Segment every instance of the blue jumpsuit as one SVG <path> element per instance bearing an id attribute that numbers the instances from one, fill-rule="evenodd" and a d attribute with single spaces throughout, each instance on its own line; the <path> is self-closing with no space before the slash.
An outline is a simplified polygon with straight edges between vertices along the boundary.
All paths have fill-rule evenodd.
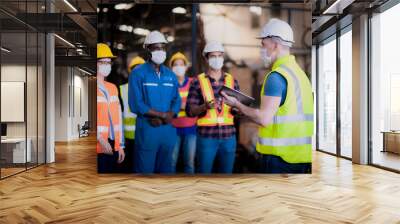
<path id="1" fill-rule="evenodd" d="M 160 66 L 159 76 L 151 64 L 148 62 L 138 66 L 131 72 L 129 77 L 128 90 L 128 100 L 131 111 L 137 114 L 135 137 L 135 151 L 134 155 L 135 159 L 134 163 L 136 172 L 146 174 L 155 173 L 172 173 L 172 153 L 177 140 L 177 135 L 176 128 L 169 124 L 162 125 L 157 127 L 152 126 L 144 115 L 151 109 L 161 112 L 173 111 L 176 115 L 180 110 L 181 100 L 178 90 L 179 86 L 175 75 L 170 69 L 163 65 Z"/>

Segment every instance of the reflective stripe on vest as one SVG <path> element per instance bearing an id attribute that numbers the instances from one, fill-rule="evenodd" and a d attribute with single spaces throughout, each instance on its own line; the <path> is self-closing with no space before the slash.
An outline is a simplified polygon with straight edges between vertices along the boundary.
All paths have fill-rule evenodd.
<path id="1" fill-rule="evenodd" d="M 134 132 L 136 130 L 136 126 L 131 126 L 125 125 L 124 128 L 124 130 L 133 131 Z"/>
<path id="2" fill-rule="evenodd" d="M 108 126 L 99 126 L 98 124 L 97 128 L 97 132 L 99 133 L 108 132 Z"/>
<path id="3" fill-rule="evenodd" d="M 124 134 L 125 138 L 128 139 L 134 139 L 135 133 L 136 118 L 136 114 L 131 112 L 129 105 L 128 96 L 128 83 L 125 84 L 121 85 L 120 86 L 120 92 L 122 101 L 124 108 L 123 114 Z"/>
<path id="4" fill-rule="evenodd" d="M 289 146 L 296 145 L 311 144 L 312 142 L 312 141 L 311 137 L 305 137 L 301 138 L 275 138 L 277 139 L 271 138 L 260 138 L 258 139 L 260 143 L 260 144 L 264 145 L 273 146 Z"/>
<path id="5" fill-rule="evenodd" d="M 312 114 L 297 114 L 297 115 L 279 116 L 274 116 L 273 119 L 273 123 L 276 124 L 285 123 L 294 122 L 309 121 L 313 121 L 314 119 L 314 115 Z"/>
<path id="6" fill-rule="evenodd" d="M 118 97 L 118 90 L 114 84 L 104 81 L 97 88 L 97 137 L 106 140 L 111 137 L 115 142 L 114 147 L 115 152 L 119 150 L 123 147 L 123 140 L 121 130 L 122 118 L 120 104 Z M 98 153 L 101 153 L 101 147 L 98 142 L 96 148 Z"/>
<path id="7" fill-rule="evenodd" d="M 264 127 L 260 127 L 258 134 L 257 151 L 262 154 L 266 154 L 279 156 L 285 161 L 289 163 L 310 163 L 312 160 L 312 149 L 311 145 L 314 126 L 313 103 L 312 91 L 310 82 L 308 78 L 295 61 L 294 56 L 286 56 L 279 59 L 275 62 L 271 72 L 278 72 L 287 80 L 287 93 L 285 101 L 279 108 L 272 120 L 272 123 Z M 261 92 L 262 97 L 263 95 L 266 81 L 269 74 L 265 78 Z"/>
<path id="8" fill-rule="evenodd" d="M 220 112 L 215 108 L 207 110 L 206 115 L 202 117 L 197 120 L 197 126 L 216 126 L 233 125 L 233 117 L 230 111 L 230 106 L 223 104 L 222 109 Z M 210 81 L 203 72 L 198 77 L 199 82 L 204 100 L 206 102 L 213 101 L 215 102 L 214 92 Z M 232 75 L 225 73 L 224 85 L 230 88 L 234 88 L 234 79 Z"/>

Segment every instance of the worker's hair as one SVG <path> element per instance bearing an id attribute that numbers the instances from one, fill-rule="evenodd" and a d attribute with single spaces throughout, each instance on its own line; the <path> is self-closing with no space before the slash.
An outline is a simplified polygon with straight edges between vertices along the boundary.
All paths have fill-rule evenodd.
<path id="1" fill-rule="evenodd" d="M 212 52 L 208 52 L 204 54 L 204 56 L 208 61 L 209 57 L 209 54 Z M 225 52 L 221 52 L 223 53 L 224 56 L 225 54 Z"/>

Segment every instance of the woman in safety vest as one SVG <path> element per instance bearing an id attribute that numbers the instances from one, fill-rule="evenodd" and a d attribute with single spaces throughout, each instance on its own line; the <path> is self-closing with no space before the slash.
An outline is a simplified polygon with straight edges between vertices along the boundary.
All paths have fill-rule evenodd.
<path id="1" fill-rule="evenodd" d="M 179 156 L 180 149 L 183 148 L 183 154 L 184 172 L 188 174 L 193 174 L 195 171 L 195 167 L 196 139 L 196 122 L 197 118 L 189 117 L 186 114 L 185 110 L 187 97 L 189 92 L 189 88 L 192 82 L 192 78 L 185 76 L 187 69 L 188 61 L 184 54 L 177 52 L 171 58 L 169 64 L 172 70 L 176 74 L 179 84 L 179 92 L 181 99 L 181 109 L 176 118 L 172 120 L 172 124 L 177 128 L 177 132 L 178 138 L 173 152 L 172 165 L 174 170 L 176 170 L 176 167 Z"/>
<path id="2" fill-rule="evenodd" d="M 111 72 L 111 68 L 112 58 L 115 58 L 110 49 L 106 44 L 99 43 L 97 46 L 97 143 L 98 173 L 105 173 L 118 172 L 119 168 L 118 164 L 122 162 L 125 156 L 124 149 L 124 138 L 122 130 L 122 120 L 121 109 L 118 96 L 118 88 L 113 84 L 104 80 Z"/>

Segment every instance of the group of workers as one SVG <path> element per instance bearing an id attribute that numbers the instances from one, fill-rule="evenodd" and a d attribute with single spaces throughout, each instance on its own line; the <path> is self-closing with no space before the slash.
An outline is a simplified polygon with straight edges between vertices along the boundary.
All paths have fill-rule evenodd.
<path id="1" fill-rule="evenodd" d="M 225 49 L 221 43 L 212 41 L 208 42 L 202 52 L 208 64 L 206 71 L 192 78 L 187 75 L 188 61 L 184 54 L 177 52 L 169 60 L 168 67 L 164 64 L 166 60 L 166 39 L 159 31 L 152 31 L 146 37 L 143 46 L 149 54 L 149 60 L 145 61 L 139 57 L 134 58 L 129 66 L 130 72 L 127 84 L 121 85 L 119 89 L 113 84 L 104 80 L 111 73 L 111 63 L 114 56 L 106 44 L 97 44 L 97 79 L 98 83 L 97 96 L 97 137 L 98 169 L 99 173 L 116 172 L 126 160 L 130 161 L 132 172 L 147 174 L 156 173 L 168 174 L 175 173 L 179 155 L 182 154 L 184 170 L 187 174 L 208 174 L 214 171 L 227 174 L 232 173 L 235 161 L 236 143 L 235 116 L 246 116 L 259 125 L 256 151 L 261 154 L 262 162 L 261 173 L 311 173 L 312 148 L 311 144 L 314 126 L 312 89 L 308 77 L 296 62 L 295 57 L 289 53 L 295 39 L 290 24 L 278 19 L 271 19 L 263 28 L 259 37 L 261 41 L 261 59 L 271 70 L 265 77 L 262 87 L 260 108 L 254 108 L 244 105 L 235 97 L 219 91 L 220 87 L 225 86 L 239 91 L 239 86 L 235 77 L 223 70 Z M 214 167 L 217 160 L 218 166 Z"/>

